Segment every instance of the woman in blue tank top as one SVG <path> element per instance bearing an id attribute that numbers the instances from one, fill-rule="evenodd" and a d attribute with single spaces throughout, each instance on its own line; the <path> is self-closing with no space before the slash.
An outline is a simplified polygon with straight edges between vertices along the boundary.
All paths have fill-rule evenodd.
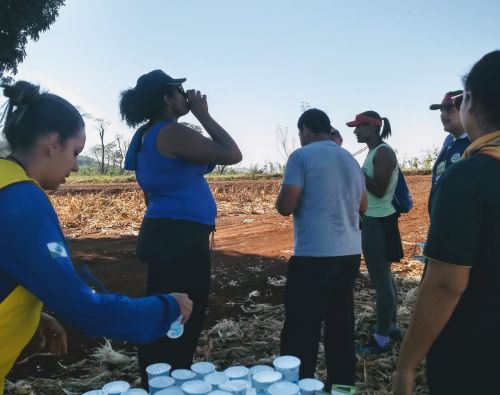
<path id="1" fill-rule="evenodd" d="M 193 301 L 193 311 L 182 336 L 176 339 L 166 338 L 139 348 L 139 362 L 144 386 L 147 387 L 146 366 L 158 362 L 168 362 L 174 369 L 190 367 L 202 328 L 208 301 L 211 263 L 210 259 L 209 236 L 215 227 L 216 207 L 214 199 L 204 175 L 212 170 L 216 164 L 230 165 L 240 162 L 243 156 L 231 136 L 209 115 L 206 96 L 195 90 L 184 91 L 182 85 L 185 79 L 174 79 L 159 69 L 140 76 L 135 87 L 122 92 L 120 110 L 123 118 L 129 126 L 141 126 L 132 139 L 125 161 L 125 168 L 136 172 L 138 182 L 145 194 L 147 208 L 139 234 L 137 252 L 140 259 L 148 265 L 147 294 L 153 294 L 165 290 L 184 290 Z M 191 111 L 212 139 L 176 121 Z"/>

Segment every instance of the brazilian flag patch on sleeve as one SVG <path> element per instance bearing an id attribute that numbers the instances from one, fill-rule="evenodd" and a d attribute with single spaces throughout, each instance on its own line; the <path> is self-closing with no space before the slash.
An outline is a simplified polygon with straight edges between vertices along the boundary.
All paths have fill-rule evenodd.
<path id="1" fill-rule="evenodd" d="M 50 251 L 52 258 L 67 258 L 68 256 L 67 252 L 63 244 L 59 242 L 50 242 L 52 243 L 47 243 L 48 250 Z"/>

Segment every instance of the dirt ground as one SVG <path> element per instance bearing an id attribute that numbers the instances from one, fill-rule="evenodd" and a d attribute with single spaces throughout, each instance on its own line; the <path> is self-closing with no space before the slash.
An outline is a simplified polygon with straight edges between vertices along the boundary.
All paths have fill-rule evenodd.
<path id="1" fill-rule="evenodd" d="M 286 273 L 286 263 L 292 252 L 292 220 L 275 214 L 270 202 L 262 209 L 241 210 L 237 212 L 231 209 L 226 209 L 223 202 L 219 203 L 219 214 L 213 247 L 213 273 L 208 315 L 205 325 L 208 329 L 223 318 L 234 318 L 243 315 L 242 304 L 252 298 L 258 303 L 282 304 L 284 288 L 268 285 L 273 282 L 282 282 Z M 119 292 L 132 296 L 142 296 L 145 290 L 146 267 L 137 260 L 135 253 L 136 231 L 125 235 L 119 229 L 110 232 L 76 236 L 68 240 L 75 263 L 85 262 L 96 276 L 113 292 Z M 98 344 L 102 344 L 102 340 L 85 337 L 69 327 L 69 354 L 61 358 L 43 354 L 32 354 L 36 351 L 31 348 L 24 352 L 8 378 L 12 382 L 29 377 L 56 377 L 64 375 L 65 365 L 88 357 L 91 350 Z M 412 255 L 415 242 L 425 241 L 428 226 L 427 201 L 431 181 L 429 176 L 408 176 L 407 180 L 414 199 L 414 210 L 400 218 L 400 227 L 406 259 Z M 280 180 L 263 181 L 237 181 L 212 183 L 211 187 L 216 197 L 222 194 L 231 194 L 245 190 L 252 195 L 260 196 L 275 195 Z M 62 187 L 54 196 L 79 196 L 97 192 L 119 198 L 123 192 L 138 190 L 136 184 L 93 185 L 71 185 Z M 412 265 L 408 266 L 406 261 L 394 267 L 397 275 L 402 276 L 420 269 Z M 132 350 L 134 346 L 123 344 L 122 348 Z M 248 296 L 254 291 L 258 291 L 258 296 Z"/>

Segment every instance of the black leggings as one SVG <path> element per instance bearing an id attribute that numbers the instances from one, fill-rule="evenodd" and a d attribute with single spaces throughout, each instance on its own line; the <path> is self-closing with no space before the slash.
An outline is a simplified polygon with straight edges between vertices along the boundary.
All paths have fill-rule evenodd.
<path id="1" fill-rule="evenodd" d="M 318 350 L 322 326 L 324 322 L 324 341 L 327 372 L 327 388 L 332 384 L 354 385 L 355 377 L 355 363 L 353 289 L 354 282 L 359 270 L 360 260 L 360 255 L 333 257 L 310 257 L 292 256 L 289 262 L 287 280 L 285 292 L 285 320 L 281 335 L 281 355 L 295 355 L 301 360 L 300 371 L 300 378 L 313 378 L 316 370 Z"/>
<path id="2" fill-rule="evenodd" d="M 210 283 L 211 263 L 209 236 L 214 227 L 183 220 L 158 219 L 145 218 L 140 229 L 137 251 L 139 258 L 148 265 L 147 294 L 179 292 L 187 293 L 193 302 L 193 311 L 189 320 L 185 325 L 183 335 L 176 339 L 171 339 L 166 336 L 153 343 L 140 346 L 138 355 L 143 385 L 147 389 L 147 375 L 144 368 L 153 363 L 162 362 L 170 363 L 173 369 L 185 368 L 189 370 L 198 343 L 206 313 Z"/>
<path id="3" fill-rule="evenodd" d="M 395 230 L 387 230 L 383 225 L 379 219 L 375 217 L 363 216 L 362 233 L 362 247 L 366 265 L 373 287 L 376 292 L 377 333 L 382 336 L 388 336 L 390 323 L 397 323 L 397 306 L 398 292 L 397 283 L 395 278 L 391 271 L 391 263 L 389 247 L 387 241 L 388 233 Z"/>

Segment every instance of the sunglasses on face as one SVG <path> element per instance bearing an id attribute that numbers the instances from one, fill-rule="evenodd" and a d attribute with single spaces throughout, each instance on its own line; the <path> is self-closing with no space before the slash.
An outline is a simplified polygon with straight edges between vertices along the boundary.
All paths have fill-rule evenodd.
<path id="1" fill-rule="evenodd" d="M 176 91 L 180 93 L 181 95 L 186 96 L 186 93 L 181 85 L 179 85 L 176 90 Z"/>
<path id="2" fill-rule="evenodd" d="M 454 109 L 460 110 L 461 105 L 463 101 L 463 93 L 458 95 L 452 98 L 453 104 L 453 106 L 456 108 Z"/>
<path id="3" fill-rule="evenodd" d="M 170 90 L 170 91 L 172 95 L 176 93 L 178 93 L 185 97 L 187 97 L 187 95 L 185 91 L 182 86 L 183 85 L 175 85 L 173 88 L 173 90 Z M 165 84 L 168 86 L 172 87 L 173 84 Z"/>

